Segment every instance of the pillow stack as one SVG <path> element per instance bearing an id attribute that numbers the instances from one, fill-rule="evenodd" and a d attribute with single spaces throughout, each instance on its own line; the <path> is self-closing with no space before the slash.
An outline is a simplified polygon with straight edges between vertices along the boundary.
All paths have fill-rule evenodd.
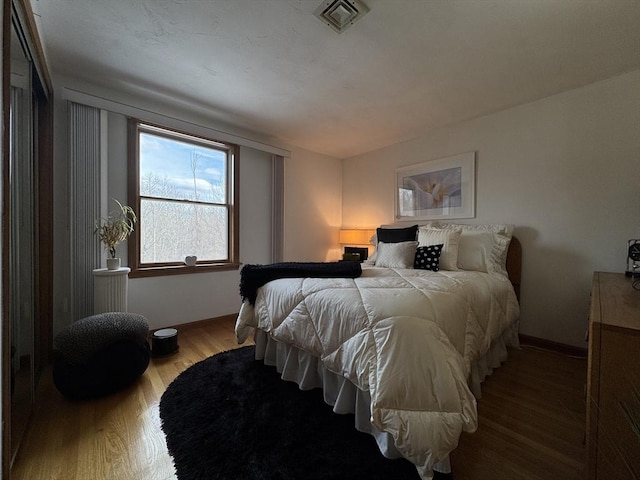
<path id="1" fill-rule="evenodd" d="M 444 230 L 461 229 L 461 233 L 458 247 L 457 264 L 458 269 L 476 271 L 508 276 L 506 269 L 506 258 L 513 231 L 513 225 L 490 224 L 486 225 L 464 225 L 442 224 L 438 227 Z"/>
<path id="2" fill-rule="evenodd" d="M 370 263 L 378 267 L 397 268 L 410 268 L 439 271 L 439 261 L 442 250 L 444 244 L 419 244 L 419 229 L 418 225 L 404 228 L 378 228 L 376 232 L 377 247 L 375 252 L 370 258 Z"/>
<path id="3" fill-rule="evenodd" d="M 458 247 L 461 230 L 457 229 L 446 230 L 427 227 L 428 226 L 419 227 L 418 234 L 418 241 L 420 246 L 425 246 L 442 245 L 440 260 L 440 267 L 444 270 L 457 270 L 457 263 Z"/>
<path id="4" fill-rule="evenodd" d="M 416 240 L 418 225 L 414 225 L 406 228 L 379 228 L 376 230 L 377 242 L 377 247 L 374 256 L 375 266 L 393 268 L 413 268 L 416 251 L 418 244 Z"/>
<path id="5" fill-rule="evenodd" d="M 397 268 L 412 268 L 436 271 L 441 269 L 452 271 L 459 270 L 476 271 L 506 276 L 506 257 L 514 226 L 497 224 L 477 225 L 453 224 L 434 222 L 425 225 L 400 228 L 378 228 L 372 242 L 377 243 L 376 250 L 367 263 L 380 267 Z"/>

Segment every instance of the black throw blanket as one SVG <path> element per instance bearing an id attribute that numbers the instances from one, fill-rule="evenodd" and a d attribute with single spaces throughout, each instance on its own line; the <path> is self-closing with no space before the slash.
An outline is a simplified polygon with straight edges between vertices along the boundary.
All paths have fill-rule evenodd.
<path id="1" fill-rule="evenodd" d="M 254 306 L 257 295 L 257 289 L 269 282 L 276 279 L 285 278 L 358 278 L 362 273 L 360 262 L 350 261 L 343 262 L 298 262 L 278 263 L 266 265 L 245 265 L 241 270 L 240 293 L 243 300 L 247 300 Z"/>

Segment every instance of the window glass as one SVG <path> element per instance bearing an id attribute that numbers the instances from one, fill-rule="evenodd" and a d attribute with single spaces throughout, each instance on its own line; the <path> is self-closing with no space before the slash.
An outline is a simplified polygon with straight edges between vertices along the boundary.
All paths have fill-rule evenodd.
<path id="1" fill-rule="evenodd" d="M 150 133 L 140 132 L 140 195 L 180 200 L 188 200 L 211 203 L 226 203 L 227 197 L 227 151 L 202 146 L 156 135 Z"/>
<path id="2" fill-rule="evenodd" d="M 142 264 L 153 263 L 166 263 L 183 262 L 186 256 L 196 255 L 199 260 L 215 261 L 227 259 L 229 255 L 227 236 L 228 223 L 227 218 L 227 210 L 224 206 L 212 205 L 192 204 L 170 201 L 162 201 L 141 198 L 141 242 L 140 259 Z"/>
<path id="3" fill-rule="evenodd" d="M 134 130 L 136 137 L 135 159 L 137 169 L 136 194 L 139 220 L 136 230 L 136 252 L 137 268 L 175 267 L 184 265 L 186 257 L 197 256 L 198 266 L 225 263 L 233 263 L 235 254 L 233 245 L 237 244 L 237 232 L 233 231 L 234 199 L 233 193 L 235 182 L 233 177 L 236 146 L 142 123 L 136 121 Z"/>

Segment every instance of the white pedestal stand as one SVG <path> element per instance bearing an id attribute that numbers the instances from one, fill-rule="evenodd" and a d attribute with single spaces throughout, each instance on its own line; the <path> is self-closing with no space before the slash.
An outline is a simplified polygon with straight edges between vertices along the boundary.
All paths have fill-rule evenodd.
<path id="1" fill-rule="evenodd" d="M 93 270 L 94 280 L 94 314 L 108 312 L 127 312 L 127 299 L 128 277 L 130 270 L 128 267 L 121 267 L 116 270 L 109 270 L 105 268 Z"/>

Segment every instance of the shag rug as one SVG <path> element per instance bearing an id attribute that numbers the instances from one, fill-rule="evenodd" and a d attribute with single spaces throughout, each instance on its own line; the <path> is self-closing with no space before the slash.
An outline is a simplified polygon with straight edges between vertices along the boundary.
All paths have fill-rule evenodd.
<path id="1" fill-rule="evenodd" d="M 275 368 L 254 360 L 254 346 L 248 346 L 215 355 L 188 368 L 169 385 L 160 402 L 160 414 L 169 452 L 173 458 L 179 480 L 359 480 L 409 480 L 420 479 L 415 466 L 403 459 L 389 460 L 382 456 L 373 437 L 355 430 L 353 415 L 338 415 L 324 402 L 321 390 L 301 391 L 295 383 L 282 381 Z"/>

